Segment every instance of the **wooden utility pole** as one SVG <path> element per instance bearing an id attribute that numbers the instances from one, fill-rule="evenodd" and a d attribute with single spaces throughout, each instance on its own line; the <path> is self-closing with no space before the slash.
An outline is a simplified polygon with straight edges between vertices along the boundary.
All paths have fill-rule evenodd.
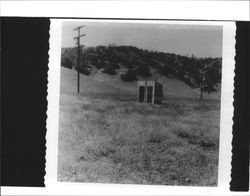
<path id="1" fill-rule="evenodd" d="M 204 74 L 202 69 L 201 72 L 201 77 L 200 90 L 200 100 L 204 99 L 203 98 L 203 86 Z"/>
<path id="2" fill-rule="evenodd" d="M 77 31 L 78 35 L 79 36 L 73 38 L 77 41 L 76 45 L 77 43 L 77 93 L 81 92 L 80 91 L 80 71 L 79 73 L 80 65 L 80 61 L 81 47 L 82 47 L 84 46 L 80 44 L 80 38 L 84 36 L 85 36 L 85 34 L 81 34 L 80 32 L 81 28 L 85 27 L 84 26 L 80 26 L 76 28 L 75 27 L 74 31 Z"/>
<path id="3" fill-rule="evenodd" d="M 85 57 L 86 69 L 88 67 L 88 63 L 87 54 L 87 47 L 85 50 Z"/>

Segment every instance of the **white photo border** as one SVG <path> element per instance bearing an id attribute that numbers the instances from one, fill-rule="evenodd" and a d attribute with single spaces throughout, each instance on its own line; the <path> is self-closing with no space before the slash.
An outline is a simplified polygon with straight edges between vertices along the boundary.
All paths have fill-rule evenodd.
<path id="1" fill-rule="evenodd" d="M 162 21 L 148 20 L 108 20 L 102 19 L 98 20 L 86 19 L 51 19 L 50 34 L 49 66 L 48 77 L 48 100 L 46 145 L 47 149 L 46 154 L 46 170 L 45 183 L 46 187 L 51 194 L 61 194 L 74 195 L 78 194 L 91 195 L 163 195 L 169 194 L 174 195 L 182 194 L 189 195 L 197 194 L 201 195 L 216 194 L 225 194 L 226 192 L 230 192 L 229 187 L 231 179 L 231 149 L 233 118 L 233 106 L 234 72 L 235 63 L 234 59 L 235 55 L 235 37 L 236 27 L 235 22 L 220 22 L 198 21 L 176 21 L 166 20 Z M 100 22 L 139 23 L 181 24 L 210 25 L 223 26 L 222 78 L 221 102 L 220 133 L 219 158 L 218 187 L 212 187 L 176 186 L 148 185 L 136 185 L 114 184 L 86 183 L 75 183 L 57 182 L 57 175 L 58 141 L 59 115 L 60 78 L 60 71 L 62 22 L 65 21 L 76 21 L 76 20 Z"/>

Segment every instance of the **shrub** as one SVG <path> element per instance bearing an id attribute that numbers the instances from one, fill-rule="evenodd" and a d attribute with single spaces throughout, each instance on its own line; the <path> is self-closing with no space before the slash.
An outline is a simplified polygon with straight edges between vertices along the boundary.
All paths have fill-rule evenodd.
<path id="1" fill-rule="evenodd" d="M 137 75 L 144 77 L 149 77 L 153 74 L 150 73 L 150 70 L 148 66 L 143 65 L 138 67 L 137 67 L 135 71 Z"/>
<path id="2" fill-rule="evenodd" d="M 62 61 L 61 65 L 64 67 L 71 69 L 72 69 L 73 65 L 73 63 L 71 59 L 67 57 L 65 58 L 63 58 Z"/>
<path id="3" fill-rule="evenodd" d="M 186 77 L 184 77 L 183 80 L 186 84 L 192 88 L 196 87 L 195 86 L 190 78 Z"/>
<path id="4" fill-rule="evenodd" d="M 188 133 L 190 132 L 188 131 L 179 130 L 177 133 L 177 135 L 181 138 L 186 139 L 188 143 L 195 145 L 200 143 L 201 142 L 201 138 L 199 136 L 192 133 Z"/>
<path id="5" fill-rule="evenodd" d="M 80 66 L 82 67 L 76 67 L 76 70 L 83 74 L 88 76 L 89 74 L 90 76 L 90 72 L 87 68 Z"/>
<path id="6" fill-rule="evenodd" d="M 128 70 L 126 74 L 121 75 L 121 79 L 125 82 L 130 82 L 138 80 L 137 79 L 135 72 L 132 70 Z"/>
<path id="7" fill-rule="evenodd" d="M 207 137 L 205 138 L 200 141 L 200 145 L 205 148 L 217 147 L 215 146 L 217 146 L 217 142 L 212 140 L 213 139 L 211 139 Z"/>
<path id="8" fill-rule="evenodd" d="M 116 73 L 115 69 L 110 66 L 106 66 L 102 72 L 108 74 L 112 75 L 116 75 Z"/>

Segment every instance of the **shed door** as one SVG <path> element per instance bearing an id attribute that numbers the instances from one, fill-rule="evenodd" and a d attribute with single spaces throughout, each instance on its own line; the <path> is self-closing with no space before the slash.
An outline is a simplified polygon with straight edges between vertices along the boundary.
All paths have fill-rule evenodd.
<path id="1" fill-rule="evenodd" d="M 144 86 L 140 86 L 139 89 L 139 102 L 144 102 L 144 94 L 145 90 Z"/>
<path id="2" fill-rule="evenodd" d="M 152 102 L 153 91 L 153 87 L 152 86 L 148 86 L 147 89 L 147 102 L 150 103 Z"/>

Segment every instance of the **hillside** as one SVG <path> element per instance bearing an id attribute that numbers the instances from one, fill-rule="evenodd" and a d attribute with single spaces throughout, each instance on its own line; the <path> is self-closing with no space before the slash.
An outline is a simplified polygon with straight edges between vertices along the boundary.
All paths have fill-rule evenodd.
<path id="1" fill-rule="evenodd" d="M 81 53 L 81 64 L 79 68 L 77 65 L 77 57 L 76 59 L 77 51 L 73 48 L 62 48 L 62 66 L 77 69 L 85 75 L 89 75 L 98 80 L 108 80 L 112 78 L 122 86 L 130 86 L 129 83 L 133 84 L 136 80 L 147 79 L 157 79 L 163 82 L 167 88 L 165 90 L 168 94 L 175 93 L 179 91 L 189 97 L 194 97 L 199 96 L 200 87 L 202 86 L 202 90 L 207 93 L 218 92 L 215 94 L 219 94 L 221 77 L 221 58 L 201 58 L 184 56 L 173 54 L 154 51 L 143 50 L 132 46 L 115 46 L 111 45 L 109 46 L 104 46 L 90 47 Z M 177 89 L 175 84 L 179 84 Z M 171 87 L 174 87 L 172 92 Z"/>
<path id="2" fill-rule="evenodd" d="M 137 102 L 136 81 L 130 82 L 124 82 L 116 75 L 103 74 L 101 69 L 92 70 L 90 75 L 80 74 L 80 94 L 77 93 L 77 70 L 61 67 L 61 74 L 60 109 L 59 116 L 58 165 L 58 180 L 64 182 L 71 182 L 137 184 L 210 186 L 217 186 L 219 134 L 220 101 L 192 99 L 195 95 L 192 89 L 179 80 L 162 76 L 164 80 L 164 95 L 165 99 L 162 105 L 145 104 Z"/>
<path id="3" fill-rule="evenodd" d="M 97 97 L 98 95 L 103 94 L 110 97 L 120 95 L 122 100 L 122 96 L 126 97 L 130 95 L 132 99 L 137 100 L 137 81 L 129 82 L 124 82 L 116 75 L 109 75 L 101 72 L 104 69 L 96 70 L 91 72 L 91 74 L 87 76 L 83 74 L 80 74 L 80 90 L 81 94 L 90 96 L 89 95 Z M 199 91 L 191 88 L 183 82 L 177 79 L 169 78 L 161 75 L 158 79 L 163 85 L 163 89 L 164 99 L 166 102 L 170 99 L 182 99 L 184 98 L 199 99 Z M 70 69 L 62 67 L 61 72 L 64 78 L 68 78 L 67 82 L 63 82 L 61 86 L 61 92 L 76 92 L 77 88 L 76 83 L 77 85 L 77 71 L 73 69 Z M 220 100 L 220 91 L 209 94 L 205 93 L 205 99 L 213 99 Z M 74 87 L 75 91 L 71 89 Z"/>

